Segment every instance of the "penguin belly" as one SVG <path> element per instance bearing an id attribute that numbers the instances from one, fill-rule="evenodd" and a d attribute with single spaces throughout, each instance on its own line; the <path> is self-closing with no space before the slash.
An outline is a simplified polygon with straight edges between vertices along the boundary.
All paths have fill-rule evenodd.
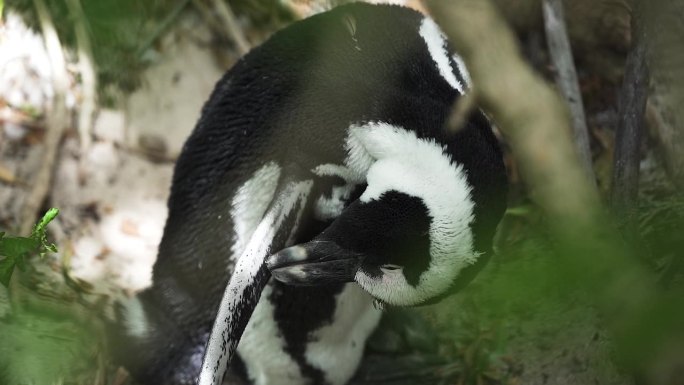
<path id="1" fill-rule="evenodd" d="M 375 308 L 372 297 L 354 283 L 313 288 L 289 287 L 272 279 L 264 291 L 239 343 L 237 351 L 245 366 L 248 379 L 255 385 L 344 385 L 354 375 L 362 357 L 366 341 L 380 320 L 381 311 Z"/>

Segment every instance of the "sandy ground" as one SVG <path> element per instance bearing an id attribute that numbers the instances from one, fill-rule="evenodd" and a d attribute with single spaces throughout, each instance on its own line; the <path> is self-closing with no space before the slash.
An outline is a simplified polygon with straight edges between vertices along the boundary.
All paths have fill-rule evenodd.
<path id="1" fill-rule="evenodd" d="M 95 124 L 94 132 L 96 140 L 82 161 L 75 155 L 78 147 L 76 138 L 68 138 L 63 148 L 52 194 L 52 205 L 62 208 L 61 222 L 68 236 L 73 254 L 71 267 L 73 276 L 89 282 L 105 282 L 132 293 L 151 284 L 151 271 L 167 214 L 166 205 L 172 175 L 173 163 L 198 118 L 201 107 L 223 72 L 215 63 L 214 56 L 208 46 L 210 33 L 197 18 L 187 18 L 170 34 L 163 39 L 154 65 L 145 72 L 143 86 L 126 98 L 124 110 L 101 110 Z"/>

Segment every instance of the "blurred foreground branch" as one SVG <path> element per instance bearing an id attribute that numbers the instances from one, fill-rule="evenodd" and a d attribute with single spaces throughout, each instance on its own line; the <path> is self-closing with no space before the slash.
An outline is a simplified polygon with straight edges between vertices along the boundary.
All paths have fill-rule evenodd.
<path id="1" fill-rule="evenodd" d="M 426 0 L 428 7 L 468 66 L 480 104 L 493 118 L 504 134 L 519 162 L 523 175 L 533 191 L 533 198 L 545 211 L 557 244 L 556 253 L 558 257 L 555 268 L 561 270 L 568 279 L 559 283 L 559 289 L 569 292 L 580 288 L 592 294 L 594 302 L 586 305 L 596 305 L 615 336 L 623 363 L 633 370 L 644 369 L 657 361 L 667 346 L 684 346 L 680 329 L 684 322 L 684 304 L 681 298 L 671 298 L 655 286 L 653 277 L 632 258 L 600 205 L 596 191 L 586 178 L 572 143 L 569 117 L 561 99 L 523 60 L 513 35 L 489 0 L 460 0 L 456 1 Z"/>
<path id="2" fill-rule="evenodd" d="M 466 59 L 480 103 L 503 129 L 521 164 L 525 165 L 526 176 L 534 188 L 538 202 L 549 214 L 572 218 L 577 217 L 583 222 L 593 222 L 598 211 L 598 196 L 585 177 L 569 134 L 571 130 L 566 109 L 561 99 L 521 58 L 513 35 L 488 1 L 463 0 L 452 2 L 433 1 L 426 1 L 431 12 L 457 49 Z M 574 194 L 566 196 L 570 190 Z M 557 173 L 562 170 L 562 177 Z"/>

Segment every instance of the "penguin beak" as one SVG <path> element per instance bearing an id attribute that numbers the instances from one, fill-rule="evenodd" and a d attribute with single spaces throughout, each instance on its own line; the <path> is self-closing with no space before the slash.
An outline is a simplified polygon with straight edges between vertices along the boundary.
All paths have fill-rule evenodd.
<path id="1" fill-rule="evenodd" d="M 266 262 L 268 268 L 274 278 L 286 284 L 301 286 L 312 286 L 336 283 L 352 282 L 360 265 L 361 259 L 360 255 L 341 248 L 335 242 L 327 241 L 313 241 L 308 243 L 287 248 L 269 257 Z"/>

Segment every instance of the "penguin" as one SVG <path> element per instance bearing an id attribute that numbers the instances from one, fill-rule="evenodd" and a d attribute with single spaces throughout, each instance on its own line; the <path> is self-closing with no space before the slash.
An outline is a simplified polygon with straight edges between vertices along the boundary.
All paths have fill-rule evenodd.
<path id="1" fill-rule="evenodd" d="M 494 232 L 506 206 L 507 182 L 502 154 L 488 118 L 477 109 L 456 133 L 445 128 L 452 105 L 469 90 L 470 80 L 462 60 L 453 52 L 436 24 L 428 17 L 402 6 L 351 3 L 289 25 L 239 60 L 217 83 L 176 163 L 168 205 L 169 212 L 153 273 L 153 286 L 117 304 L 116 317 L 109 330 L 112 354 L 140 384 L 169 384 L 222 383 L 221 362 L 236 352 L 230 366 L 231 375 L 256 385 L 345 385 L 355 373 L 367 340 L 382 315 L 377 303 L 411 307 L 435 302 L 465 286 L 490 259 Z"/>

